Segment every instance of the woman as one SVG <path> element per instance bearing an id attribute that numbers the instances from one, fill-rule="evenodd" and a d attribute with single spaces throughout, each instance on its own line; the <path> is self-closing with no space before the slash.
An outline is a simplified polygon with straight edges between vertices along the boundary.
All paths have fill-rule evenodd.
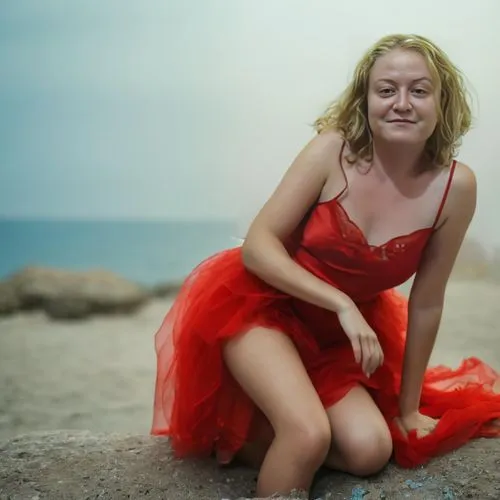
<path id="1" fill-rule="evenodd" d="M 364 476 L 381 470 L 393 454 L 401 466 L 413 466 L 461 445 L 474 437 L 499 435 L 495 421 L 500 415 L 499 377 L 489 366 L 471 357 L 457 370 L 427 367 L 442 315 L 445 287 L 476 206 L 476 180 L 471 168 L 453 158 L 471 120 L 466 91 L 459 71 L 439 48 L 421 36 L 393 35 L 379 40 L 359 62 L 351 84 L 316 123 L 317 135 L 303 148 L 251 225 L 243 247 L 223 251 L 200 264 L 187 279 L 155 338 L 158 358 L 153 434 L 170 436 L 178 456 L 216 454 L 223 464 L 237 457 L 260 468 L 257 489 L 258 497 L 309 488 L 314 474 L 321 465 Z M 393 290 L 416 273 L 408 302 Z"/>

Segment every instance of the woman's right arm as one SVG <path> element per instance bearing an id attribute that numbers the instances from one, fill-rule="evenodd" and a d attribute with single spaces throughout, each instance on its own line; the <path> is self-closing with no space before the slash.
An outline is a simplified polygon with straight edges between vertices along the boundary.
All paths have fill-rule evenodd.
<path id="1" fill-rule="evenodd" d="M 342 186 L 344 179 L 338 159 L 341 151 L 342 143 L 340 137 L 332 132 L 327 132 L 319 135 L 310 141 L 293 162 L 273 194 L 253 221 L 242 249 L 244 265 L 253 273 L 274 287 L 307 302 L 337 313 L 340 323 L 351 342 L 356 362 L 361 363 L 363 372 L 369 377 L 383 362 L 384 356 L 376 334 L 367 323 L 353 301 L 344 293 L 320 279 L 292 260 L 283 243 L 297 227 L 311 207 L 318 200 L 327 180 L 331 180 L 333 185 Z M 337 180 L 331 176 L 339 176 Z"/>
<path id="2" fill-rule="evenodd" d="M 313 204 L 317 201 L 328 178 L 333 175 L 339 175 L 339 186 L 343 179 L 338 160 L 342 145 L 342 140 L 336 133 L 327 132 L 314 137 L 297 156 L 285 174 L 274 192 L 260 211 L 252 223 L 242 247 L 243 262 L 247 269 L 272 286 L 286 293 L 320 307 L 337 312 L 351 306 L 353 302 L 347 295 L 315 276 L 293 261 L 285 247 L 284 242 L 298 226 Z"/>

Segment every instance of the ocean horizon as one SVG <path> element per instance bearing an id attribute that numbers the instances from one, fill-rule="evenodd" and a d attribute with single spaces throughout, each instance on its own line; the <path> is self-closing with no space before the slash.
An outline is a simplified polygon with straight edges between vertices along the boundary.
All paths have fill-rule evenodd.
<path id="1" fill-rule="evenodd" d="M 230 220 L 170 220 L 148 219 L 112 219 L 0 218 L 0 280 L 25 267 L 34 265 L 79 271 L 94 269 L 106 269 L 145 286 L 181 280 L 202 260 L 221 250 L 238 245 L 237 223 Z"/>

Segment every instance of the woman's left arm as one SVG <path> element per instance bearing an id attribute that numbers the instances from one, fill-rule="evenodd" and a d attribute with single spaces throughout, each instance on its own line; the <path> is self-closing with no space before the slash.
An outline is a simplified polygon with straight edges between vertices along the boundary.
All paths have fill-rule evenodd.
<path id="1" fill-rule="evenodd" d="M 456 167 L 451 187 L 437 228 L 432 235 L 423 254 L 410 294 L 408 309 L 408 325 L 399 404 L 400 418 L 407 431 L 411 428 L 422 427 L 426 418 L 421 418 L 419 411 L 421 393 L 424 376 L 434 345 L 442 315 L 446 286 L 462 243 L 475 211 L 477 186 L 474 173 L 465 165 L 459 163 Z"/>

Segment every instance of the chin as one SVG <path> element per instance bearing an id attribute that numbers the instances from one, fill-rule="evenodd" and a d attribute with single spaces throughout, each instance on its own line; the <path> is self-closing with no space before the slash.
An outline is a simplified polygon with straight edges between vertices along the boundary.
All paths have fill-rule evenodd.
<path id="1" fill-rule="evenodd" d="M 393 143 L 413 145 L 419 144 L 423 144 L 426 142 L 426 138 L 421 136 L 421 134 L 416 134 L 409 131 L 403 131 L 395 132 L 391 131 L 390 133 L 381 134 L 381 137 L 384 141 Z"/>

